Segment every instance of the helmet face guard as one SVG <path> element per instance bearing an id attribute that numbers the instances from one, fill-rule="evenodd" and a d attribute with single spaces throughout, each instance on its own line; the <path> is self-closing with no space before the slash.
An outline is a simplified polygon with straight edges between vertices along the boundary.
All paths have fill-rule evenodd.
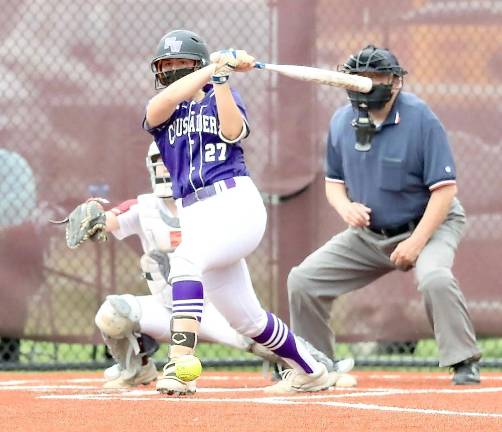
<path id="1" fill-rule="evenodd" d="M 154 71 L 155 75 L 155 89 L 158 90 L 162 89 L 168 86 L 174 82 L 178 80 L 200 68 L 196 66 L 192 68 L 185 68 L 167 71 Z"/>
<path id="2" fill-rule="evenodd" d="M 146 164 L 150 177 L 153 194 L 160 198 L 170 198 L 173 196 L 171 176 L 168 171 L 164 174 L 157 174 L 157 167 L 165 167 L 165 166 L 162 160 L 160 152 L 155 142 L 151 142 L 146 160 Z"/>
<path id="3" fill-rule="evenodd" d="M 166 34 L 160 41 L 154 57 L 151 62 L 151 69 L 155 76 L 155 88 L 160 89 L 164 88 L 181 78 L 209 64 L 209 54 L 207 46 L 200 36 L 192 32 L 185 30 L 176 30 Z M 166 59 L 184 59 L 195 60 L 195 66 L 192 68 L 186 68 L 168 71 L 161 71 L 159 66 L 161 61 Z"/>

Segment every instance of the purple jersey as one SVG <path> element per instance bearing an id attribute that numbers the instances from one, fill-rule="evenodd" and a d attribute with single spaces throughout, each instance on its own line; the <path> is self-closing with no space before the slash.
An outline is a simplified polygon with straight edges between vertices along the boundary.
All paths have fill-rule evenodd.
<path id="1" fill-rule="evenodd" d="M 172 178 L 174 198 L 181 198 L 200 188 L 231 177 L 249 175 L 244 160 L 243 150 L 239 142 L 232 144 L 227 143 L 218 135 L 219 123 L 217 112 L 216 101 L 212 85 L 208 84 L 203 88 L 205 95 L 201 101 L 184 101 L 179 104 L 170 118 L 158 126 L 151 128 L 144 122 L 145 129 L 152 134 L 159 149 L 164 163 L 168 169 Z M 233 97 L 247 124 L 245 107 L 237 91 L 232 89 Z"/>

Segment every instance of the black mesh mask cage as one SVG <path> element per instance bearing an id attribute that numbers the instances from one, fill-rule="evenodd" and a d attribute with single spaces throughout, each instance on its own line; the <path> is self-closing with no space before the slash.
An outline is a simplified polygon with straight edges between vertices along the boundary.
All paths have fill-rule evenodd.
<path id="1" fill-rule="evenodd" d="M 209 64 L 209 54 L 207 46 L 201 37 L 191 31 L 183 30 L 176 30 L 168 33 L 161 39 L 158 45 L 155 56 L 151 62 L 151 69 L 155 76 L 155 88 L 158 89 L 164 88 L 171 84 L 175 81 Z M 168 58 L 196 60 L 194 68 L 187 68 L 161 72 L 159 68 L 160 61 Z"/>
<path id="2" fill-rule="evenodd" d="M 348 60 L 343 65 L 339 65 L 338 70 L 342 72 L 351 74 L 366 73 L 370 72 L 374 73 L 389 74 L 393 76 L 403 77 L 408 72 L 400 66 L 396 57 L 388 49 L 382 48 L 378 48 L 373 45 L 369 45 L 358 53 L 350 56 Z M 347 91 L 349 99 L 354 107 L 358 108 L 363 106 L 368 109 L 381 109 L 392 98 L 392 83 L 388 84 L 381 84 L 375 85 L 369 93 L 363 93 L 352 91 Z"/>

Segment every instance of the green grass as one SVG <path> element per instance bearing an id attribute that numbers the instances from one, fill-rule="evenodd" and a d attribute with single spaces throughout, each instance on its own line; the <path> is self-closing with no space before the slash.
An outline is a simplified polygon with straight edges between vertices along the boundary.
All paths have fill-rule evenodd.
<path id="1" fill-rule="evenodd" d="M 106 361 L 104 346 L 100 345 L 96 347 L 90 344 L 75 344 L 44 342 L 40 342 L 28 340 L 21 340 L 21 363 L 25 365 L 30 364 L 59 363 L 86 363 L 94 360 L 100 362 Z M 218 344 L 200 343 L 197 348 L 197 355 L 203 359 L 251 359 L 255 358 L 252 354 Z M 398 359 L 403 356 L 399 354 L 382 355 L 377 352 L 375 344 L 370 344 L 366 352 L 361 353 L 356 344 L 339 343 L 337 347 L 337 357 L 341 358 L 353 356 L 359 358 L 366 357 L 388 359 Z M 437 348 L 434 340 L 423 340 L 418 342 L 414 355 L 405 354 L 408 358 L 423 359 L 438 358 Z M 483 359 L 502 358 L 502 339 L 480 339 L 479 345 L 483 353 Z M 164 344 L 154 356 L 155 360 L 161 361 L 167 358 L 167 345 Z"/>

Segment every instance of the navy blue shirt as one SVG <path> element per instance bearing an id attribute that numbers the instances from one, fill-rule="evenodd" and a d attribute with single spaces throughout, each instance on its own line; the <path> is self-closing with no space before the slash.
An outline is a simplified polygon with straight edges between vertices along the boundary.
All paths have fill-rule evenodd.
<path id="1" fill-rule="evenodd" d="M 170 118 L 165 122 L 151 129 L 144 121 L 144 128 L 153 135 L 165 164 L 172 178 L 174 198 L 184 197 L 198 189 L 216 182 L 236 176 L 245 176 L 249 175 L 244 159 L 243 150 L 239 142 L 230 144 L 225 142 L 219 135 L 219 123 L 217 112 L 216 102 L 212 85 L 206 85 L 203 90 L 207 93 L 201 101 L 185 101 L 179 104 Z M 232 89 L 232 95 L 247 124 L 245 107 L 237 91 Z"/>
<path id="2" fill-rule="evenodd" d="M 371 149 L 367 152 L 357 151 L 355 147 L 356 140 L 355 131 L 350 122 L 357 115 L 350 104 L 336 111 L 331 120 L 327 143 L 326 180 L 345 184 L 349 197 L 352 201 L 361 203 L 372 209 L 370 223 L 373 228 L 388 228 L 404 224 L 423 215 L 432 191 L 443 185 L 456 183 L 455 164 L 444 127 L 437 117 L 423 101 L 413 94 L 401 92 L 398 96 L 389 115 L 373 137 Z"/>

